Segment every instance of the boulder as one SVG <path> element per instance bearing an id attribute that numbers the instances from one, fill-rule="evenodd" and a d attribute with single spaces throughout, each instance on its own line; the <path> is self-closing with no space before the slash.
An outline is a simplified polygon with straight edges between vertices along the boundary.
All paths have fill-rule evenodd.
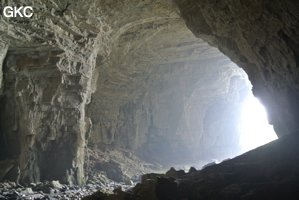
<path id="1" fill-rule="evenodd" d="M 213 162 L 209 163 L 203 166 L 202 169 L 206 169 L 205 168 L 216 164 L 216 162 Z"/>
<path id="2" fill-rule="evenodd" d="M 196 168 L 192 167 L 191 166 L 188 172 L 189 174 L 196 173 L 197 172 Z"/>
<path id="3" fill-rule="evenodd" d="M 166 173 L 166 177 L 173 177 L 177 178 L 182 176 L 186 174 L 184 170 L 177 170 L 179 171 L 175 170 L 172 166 L 170 169 L 170 171 L 169 169 Z"/>
<path id="4" fill-rule="evenodd" d="M 172 166 L 170 169 L 170 171 L 169 169 L 166 173 L 166 177 L 178 177 L 177 172 Z"/>
<path id="5" fill-rule="evenodd" d="M 155 181 L 155 193 L 156 197 L 160 200 L 169 200 L 173 199 L 172 197 L 177 187 L 177 183 L 172 181 L 168 178 L 163 178 L 157 177 Z"/>
<path id="6" fill-rule="evenodd" d="M 84 200 L 95 200 L 104 199 L 108 197 L 107 194 L 104 193 L 100 190 L 98 190 L 98 191 L 91 195 L 87 196 L 81 199 Z"/>
<path id="7" fill-rule="evenodd" d="M 178 170 L 177 173 L 177 177 L 180 177 L 186 174 L 184 170 Z"/>
<path id="8" fill-rule="evenodd" d="M 25 188 L 19 193 L 22 195 L 28 195 L 33 193 L 32 189 L 30 188 Z"/>
<path id="9" fill-rule="evenodd" d="M 54 180 L 50 182 L 50 186 L 54 189 L 58 189 L 59 190 L 63 189 L 64 186 L 60 184 L 60 183 L 57 179 L 57 181 Z"/>
<path id="10" fill-rule="evenodd" d="M 147 184 L 148 180 L 155 180 L 156 177 L 166 177 L 166 175 L 164 174 L 152 173 L 148 173 L 150 174 L 146 174 L 142 175 L 141 179 L 141 183 L 143 184 Z"/>
<path id="11" fill-rule="evenodd" d="M 134 184 L 132 180 L 130 180 L 126 179 L 125 181 L 125 185 L 133 185 Z"/>

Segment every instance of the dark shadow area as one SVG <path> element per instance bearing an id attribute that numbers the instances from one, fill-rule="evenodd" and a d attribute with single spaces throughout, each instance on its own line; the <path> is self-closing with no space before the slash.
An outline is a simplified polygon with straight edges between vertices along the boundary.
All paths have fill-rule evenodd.
<path id="1" fill-rule="evenodd" d="M 3 122 L 2 117 L 3 113 L 2 110 L 3 110 L 2 106 L 4 103 L 4 102 L 3 98 L 0 98 L 0 106 L 1 104 L 0 109 L 0 160 L 7 158 L 8 154 L 7 156 L 7 150 L 6 146 L 4 133 L 3 128 Z"/>

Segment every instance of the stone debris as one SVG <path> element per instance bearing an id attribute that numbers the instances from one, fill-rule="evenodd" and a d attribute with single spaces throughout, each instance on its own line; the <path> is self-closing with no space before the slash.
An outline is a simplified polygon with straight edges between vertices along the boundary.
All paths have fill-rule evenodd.
<path id="1" fill-rule="evenodd" d="M 114 182 L 111 182 L 104 184 L 100 182 L 98 184 L 94 179 L 91 184 L 90 182 L 85 185 L 68 185 L 62 184 L 58 181 L 55 180 L 51 181 L 47 181 L 36 183 L 32 183 L 25 187 L 19 186 L 14 182 L 7 181 L 0 183 L 0 200 L 15 200 L 13 199 L 20 200 L 52 200 L 77 200 L 81 199 L 86 196 L 90 195 L 95 193 L 97 197 L 101 193 L 106 195 L 113 194 L 113 191 L 119 191 L 116 193 L 127 191 L 131 189 L 136 183 L 130 180 L 131 185 L 126 184 L 123 182 L 118 183 Z"/>
<path id="2" fill-rule="evenodd" d="M 122 187 L 117 187 L 113 190 L 113 194 L 108 194 L 100 190 L 91 195 L 85 197 L 81 200 L 99 200 L 97 199 L 106 200 L 124 200 L 128 199 L 157 200 L 155 199 L 171 200 L 175 194 L 176 189 L 178 186 L 178 179 L 186 176 L 190 176 L 192 173 L 187 173 L 183 170 L 176 170 L 175 168 L 171 167 L 169 171 L 164 174 L 158 173 L 152 173 L 144 174 L 141 179 L 141 183 L 137 183 L 132 189 L 126 190 Z M 190 167 L 189 171 L 198 171 L 194 167 Z"/>

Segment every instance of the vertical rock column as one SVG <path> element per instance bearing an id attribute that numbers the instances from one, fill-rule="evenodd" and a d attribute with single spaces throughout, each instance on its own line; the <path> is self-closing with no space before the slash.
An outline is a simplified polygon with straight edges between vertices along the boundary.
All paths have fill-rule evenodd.
<path id="1" fill-rule="evenodd" d="M 55 32 L 55 39 L 59 47 L 64 50 L 58 63 L 57 66 L 62 75 L 62 79 L 51 101 L 51 104 L 55 121 L 60 126 L 56 128 L 56 139 L 52 144 L 50 152 L 51 156 L 45 171 L 50 174 L 51 179 L 56 178 L 71 184 L 74 183 L 81 184 L 85 182 L 84 169 L 85 150 L 86 142 L 88 138 L 87 133 L 91 126 L 90 119 L 85 117 L 85 107 L 90 101 L 91 95 L 96 89 L 97 71 L 96 67 L 102 64 L 109 55 L 109 33 L 110 29 L 108 24 L 103 21 L 104 17 L 102 16 L 99 8 L 94 7 L 85 13 L 95 27 L 88 27 L 94 31 L 87 30 L 84 24 L 80 28 L 81 20 L 77 21 L 77 18 L 73 16 L 73 12 L 67 11 L 64 15 L 67 22 L 65 25 L 70 25 L 73 31 L 58 24 L 53 20 L 47 21 Z M 69 9 L 76 9 L 79 7 L 72 7 Z M 75 36 L 72 32 L 79 34 Z M 75 10 L 78 12 L 81 10 Z"/>
<path id="2" fill-rule="evenodd" d="M 64 63 L 64 67 L 71 61 L 59 56 L 64 51 L 58 51 L 40 52 L 36 51 L 22 54 L 17 54 L 10 53 L 7 57 L 5 65 L 5 88 L 3 110 L 4 116 L 4 134 L 6 150 L 9 157 L 19 156 L 19 165 L 21 182 L 36 182 L 42 180 L 46 180 L 57 179 L 63 182 L 74 183 L 84 183 L 84 174 L 83 165 L 84 161 L 85 133 L 85 114 L 84 109 L 89 100 L 90 90 L 89 79 L 78 73 L 74 74 L 63 73 L 56 67 Z"/>
<path id="3" fill-rule="evenodd" d="M 97 51 L 93 52 L 88 56 L 81 57 L 87 60 L 75 60 L 66 52 L 60 50 L 44 53 L 36 51 L 19 55 L 9 54 L 5 65 L 5 83 L 4 126 L 7 150 L 11 157 L 19 156 L 19 166 L 21 171 L 20 178 L 20 182 L 36 182 L 42 180 L 48 180 L 55 179 L 72 184 L 80 184 L 85 182 L 84 171 L 83 167 L 84 163 L 84 154 L 86 143 L 86 133 L 91 125 L 85 115 L 85 106 L 89 103 L 91 94 L 94 91 L 92 81 L 97 55 Z M 40 54 L 46 54 L 43 58 Z"/>
<path id="4" fill-rule="evenodd" d="M 2 72 L 3 64 L 4 60 L 7 53 L 8 47 L 8 45 L 0 42 L 0 95 L 1 95 L 3 91 L 2 92 L 3 88 L 3 70 Z"/>
<path id="5" fill-rule="evenodd" d="M 60 122 L 61 126 L 54 144 L 56 148 L 54 152 L 56 154 L 52 157 L 55 168 L 49 167 L 46 171 L 48 172 L 52 170 L 54 174 L 58 171 L 66 174 L 66 182 L 71 183 L 84 183 L 85 181 L 83 164 L 84 166 L 84 154 L 86 143 L 86 133 L 90 125 L 85 123 L 90 121 L 85 116 L 85 107 L 90 101 L 91 94 L 94 90 L 91 82 L 94 77 L 93 74 L 95 70 L 96 61 L 98 50 L 94 50 L 85 56 L 86 54 L 81 57 L 78 53 L 69 52 L 65 52 L 57 65 L 62 74 L 62 82 L 58 87 L 57 91 L 51 103 L 57 116 L 57 124 L 61 118 L 63 123 Z M 61 167 L 61 163 L 65 163 L 65 167 Z M 57 175 L 61 177 L 62 174 Z"/>
<path id="6" fill-rule="evenodd" d="M 85 28 L 77 27 L 79 22 L 73 22 L 65 12 L 65 18 L 59 18 L 45 14 L 47 16 L 42 30 L 50 32 L 53 37 L 49 42 L 55 47 L 40 46 L 38 51 L 31 48 L 25 51 L 20 50 L 16 52 L 12 51 L 7 57 L 5 67 L 5 80 L 4 127 L 4 132 L 7 139 L 6 146 L 11 157 L 18 155 L 20 172 L 20 183 L 36 182 L 44 180 L 59 180 L 64 183 L 75 184 L 81 184 L 85 182 L 84 167 L 84 155 L 87 139 L 86 132 L 91 126 L 89 119 L 85 117 L 85 107 L 90 101 L 91 94 L 95 91 L 97 75 L 96 66 L 100 65 L 109 54 L 108 44 L 108 35 L 109 27 L 96 16 L 98 21 L 94 21 L 98 32 L 89 33 Z M 30 38 L 30 31 L 22 29 L 24 35 Z M 14 28 L 18 29 L 17 22 Z"/>

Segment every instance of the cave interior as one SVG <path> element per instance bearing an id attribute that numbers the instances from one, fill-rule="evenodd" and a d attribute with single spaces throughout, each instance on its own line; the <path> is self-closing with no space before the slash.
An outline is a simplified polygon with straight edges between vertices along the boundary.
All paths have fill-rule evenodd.
<path id="1" fill-rule="evenodd" d="M 107 1 L 99 0 L 39 0 L 3 0 L 0 6 L 2 15 L 6 6 L 33 6 L 32 17 L 0 17 L 0 181 L 8 181 L 25 186 L 47 181 L 58 181 L 62 184 L 73 185 L 102 182 L 139 182 L 131 192 L 123 191 L 108 195 L 101 191 L 101 197 L 92 195 L 84 199 L 258 199 L 299 199 L 297 180 L 299 176 L 298 164 L 299 98 L 299 3 L 295 1 L 223 0 L 142 0 Z M 262 114 L 250 107 L 245 102 L 254 95 L 267 111 L 264 123 L 272 133 L 272 138 L 245 150 L 241 141 L 258 140 L 266 136 L 266 129 L 252 122 L 244 129 L 242 114 L 245 108 L 253 111 L 252 118 L 257 118 Z M 152 172 L 160 175 L 144 179 L 144 174 Z M 183 176 L 179 175 L 180 170 L 186 171 Z M 190 166 L 198 169 L 191 173 Z M 208 163 L 213 163 L 208 167 L 202 167 Z"/>

